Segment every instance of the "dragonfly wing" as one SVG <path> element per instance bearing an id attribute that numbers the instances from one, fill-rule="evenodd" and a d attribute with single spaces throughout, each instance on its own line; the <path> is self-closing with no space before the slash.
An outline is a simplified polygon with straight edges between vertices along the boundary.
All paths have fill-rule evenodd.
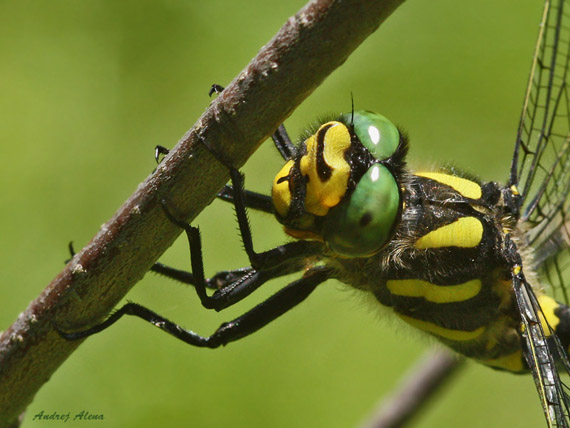
<path id="1" fill-rule="evenodd" d="M 534 270 L 546 276 L 553 289 L 566 292 L 565 286 L 570 280 L 570 225 L 568 215 L 569 207 L 568 194 L 570 190 L 570 90 L 568 86 L 570 82 L 570 5 L 564 0 L 547 0 L 545 4 L 518 130 L 509 183 L 516 188 L 520 196 L 519 205 L 521 222 L 526 225 L 528 242 L 535 250 Z M 564 301 L 569 302 L 568 296 L 564 293 Z"/>
<path id="2" fill-rule="evenodd" d="M 570 423 L 569 414 L 569 403 L 566 386 L 561 381 L 552 352 L 552 348 L 549 344 L 539 315 L 542 311 L 532 288 L 521 272 L 514 272 L 513 277 L 513 285 L 522 320 L 523 337 L 525 342 L 523 347 L 526 361 L 531 370 L 545 415 L 549 427 L 559 427 L 568 428 Z M 565 353 L 558 341 L 554 347 L 564 360 Z"/>

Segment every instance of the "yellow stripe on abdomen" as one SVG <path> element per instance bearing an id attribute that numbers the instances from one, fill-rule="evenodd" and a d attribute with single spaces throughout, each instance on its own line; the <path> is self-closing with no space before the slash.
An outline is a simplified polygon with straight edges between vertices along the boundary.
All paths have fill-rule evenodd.
<path id="1" fill-rule="evenodd" d="M 476 217 L 462 217 L 451 223 L 431 231 L 417 240 L 413 246 L 418 249 L 449 247 L 453 247 L 470 248 L 475 247 L 480 244 L 483 234 L 483 225 Z"/>
<path id="2" fill-rule="evenodd" d="M 480 199 L 482 195 L 482 191 L 479 184 L 471 180 L 448 174 L 436 172 L 420 172 L 415 174 L 415 175 L 428 178 L 451 187 L 452 188 L 465 197 L 472 199 Z"/>
<path id="3" fill-rule="evenodd" d="M 399 317 L 407 323 L 419 329 L 445 339 L 456 341 L 469 341 L 477 338 L 485 331 L 485 327 L 480 327 L 471 331 L 450 329 L 442 327 L 430 322 L 417 319 L 400 314 L 396 312 Z"/>
<path id="4" fill-rule="evenodd" d="M 470 280 L 464 283 L 453 285 L 437 285 L 426 281 L 415 279 L 405 279 L 403 280 L 389 280 L 385 283 L 388 289 L 393 295 L 408 297 L 422 297 L 429 302 L 438 303 L 447 303 L 464 301 L 476 296 L 480 292 L 482 285 L 479 279 Z"/>

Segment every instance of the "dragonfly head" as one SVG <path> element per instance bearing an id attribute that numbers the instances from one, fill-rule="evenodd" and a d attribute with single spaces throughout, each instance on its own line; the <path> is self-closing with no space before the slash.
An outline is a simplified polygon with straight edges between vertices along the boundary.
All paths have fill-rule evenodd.
<path id="1" fill-rule="evenodd" d="M 338 120 L 326 122 L 318 127 L 317 131 L 299 145 L 296 155 L 288 161 L 275 177 L 272 190 L 272 198 L 277 218 L 285 227 L 286 232 L 296 238 L 321 240 L 336 254 L 346 257 L 365 257 L 378 252 L 391 238 L 402 207 L 401 193 L 398 180 L 407 148 L 407 143 L 398 130 L 389 120 L 378 114 L 366 111 L 357 111 L 352 113 L 341 115 Z"/>

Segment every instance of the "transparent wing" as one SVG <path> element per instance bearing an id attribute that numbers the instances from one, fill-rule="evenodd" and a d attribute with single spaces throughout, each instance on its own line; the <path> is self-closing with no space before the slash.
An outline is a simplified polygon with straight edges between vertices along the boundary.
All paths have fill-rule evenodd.
<path id="1" fill-rule="evenodd" d="M 521 221 L 526 224 L 529 244 L 535 248 L 535 270 L 547 277 L 554 290 L 562 292 L 567 303 L 566 286 L 570 281 L 570 225 L 568 217 L 568 195 L 570 188 L 570 91 L 569 85 L 570 35 L 570 6 L 566 0 L 547 0 L 542 18 L 518 131 L 509 184 L 516 186 L 520 195 Z"/>
<path id="2" fill-rule="evenodd" d="M 546 0 L 519 125 L 510 176 L 509 185 L 520 194 L 519 204 L 520 224 L 524 229 L 528 244 L 534 248 L 534 257 L 532 269 L 540 275 L 556 294 L 562 294 L 568 304 L 567 286 L 570 282 L 570 232 L 568 195 L 570 188 L 570 77 L 570 0 Z M 525 341 L 525 357 L 532 372 L 549 427 L 570 427 L 568 389 L 560 378 L 558 370 L 569 366 L 566 352 L 555 334 L 545 335 L 539 316 L 542 311 L 532 288 L 522 275 L 513 275 L 513 285 L 520 311 Z"/>
<path id="3" fill-rule="evenodd" d="M 549 427 L 557 427 L 566 428 L 570 426 L 569 412 L 568 388 L 561 380 L 556 365 L 552 350 L 560 356 L 561 364 L 567 362 L 564 350 L 554 335 L 547 340 L 539 315 L 542 311 L 532 288 L 521 273 L 513 274 L 513 285 L 517 302 L 521 315 L 523 330 L 523 336 L 525 340 L 525 356 L 527 363 L 531 370 L 545 415 Z"/>

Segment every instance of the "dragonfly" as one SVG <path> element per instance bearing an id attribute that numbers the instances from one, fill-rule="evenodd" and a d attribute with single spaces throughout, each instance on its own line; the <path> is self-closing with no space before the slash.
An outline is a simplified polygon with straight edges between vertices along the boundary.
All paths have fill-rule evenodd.
<path id="1" fill-rule="evenodd" d="M 560 373 L 569 372 L 570 316 L 566 284 L 570 279 L 570 226 L 566 220 L 570 185 L 570 113 L 567 83 L 570 52 L 570 10 L 565 0 L 546 0 L 524 100 L 509 177 L 505 184 L 486 182 L 459 171 L 444 168 L 411 172 L 405 164 L 409 140 L 390 120 L 377 113 L 357 109 L 319 122 L 294 145 L 282 125 L 272 137 L 285 163 L 274 179 L 271 196 L 245 190 L 243 176 L 220 155 L 212 154 L 229 168 L 232 185 L 224 187 L 217 196 L 234 204 L 242 240 L 251 265 L 245 268 L 221 271 L 209 279 L 204 273 L 200 230 L 172 215 L 167 200 L 162 201 L 165 215 L 184 230 L 189 241 L 192 272 L 186 272 L 158 263 L 151 270 L 194 287 L 203 307 L 220 311 L 242 301 L 270 280 L 297 272 L 300 277 L 239 317 L 221 325 L 211 336 L 204 336 L 180 326 L 144 306 L 128 302 L 101 323 L 81 331 L 59 333 L 68 340 L 80 339 L 105 330 L 126 315 L 137 316 L 192 346 L 215 348 L 251 335 L 302 302 L 325 281 L 333 278 L 372 295 L 378 304 L 391 310 L 396 317 L 438 339 L 456 352 L 499 370 L 532 374 L 548 427 L 570 427 L 570 398 Z M 250 209 L 272 213 L 293 241 L 264 252 L 256 252 L 246 210 Z M 158 147 L 157 156 L 169 151 Z"/>

